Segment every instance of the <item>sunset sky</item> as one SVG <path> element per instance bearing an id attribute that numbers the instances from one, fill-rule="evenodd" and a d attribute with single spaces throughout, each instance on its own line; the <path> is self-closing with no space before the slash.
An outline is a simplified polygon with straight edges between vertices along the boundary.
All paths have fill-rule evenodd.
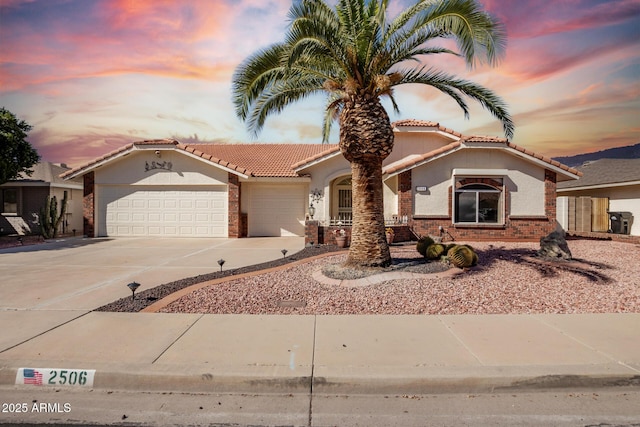
<path id="1" fill-rule="evenodd" d="M 282 39 L 291 0 L 0 0 L 0 104 L 35 127 L 28 138 L 45 160 L 76 166 L 135 140 L 173 137 L 183 142 L 243 142 L 320 143 L 324 98 L 320 96 L 301 102 L 270 118 L 261 134 L 255 140 L 234 113 L 231 101 L 231 77 L 239 62 L 258 49 Z M 426 57 L 429 64 L 489 87 L 507 102 L 516 124 L 514 143 L 547 156 L 562 156 L 640 143 L 640 0 L 480 0 L 487 9 L 505 23 L 509 35 L 506 56 L 496 68 L 482 66 L 469 71 L 460 59 L 444 56 Z M 388 110 L 392 121 L 409 118 L 436 121 L 463 134 L 501 136 L 501 124 L 472 100 L 471 118 L 467 121 L 454 100 L 429 87 L 405 86 L 395 90 L 401 114 Z M 389 0 L 392 15 L 415 0 Z M 337 143 L 337 123 L 331 142 Z"/>

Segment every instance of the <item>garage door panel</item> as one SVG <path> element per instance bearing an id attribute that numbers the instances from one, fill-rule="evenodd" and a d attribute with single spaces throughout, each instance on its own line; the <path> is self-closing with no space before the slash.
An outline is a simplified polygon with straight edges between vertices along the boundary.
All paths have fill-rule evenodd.
<path id="1" fill-rule="evenodd" d="M 104 219 L 98 218 L 98 235 L 118 236 L 217 237 L 227 237 L 227 195 L 225 187 L 180 191 L 154 188 L 102 186 L 98 192 L 99 198 L 98 203 Z"/>
<path id="2" fill-rule="evenodd" d="M 305 203 L 305 186 L 257 186 L 252 189 L 250 211 L 248 216 L 249 222 L 249 236 L 304 236 Z"/>

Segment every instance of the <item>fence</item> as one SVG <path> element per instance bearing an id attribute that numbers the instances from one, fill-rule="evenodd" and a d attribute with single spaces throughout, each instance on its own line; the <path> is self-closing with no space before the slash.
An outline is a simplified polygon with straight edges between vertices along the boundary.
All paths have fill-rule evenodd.
<path id="1" fill-rule="evenodd" d="M 342 217 L 335 218 L 331 218 L 327 220 L 320 221 L 320 225 L 325 226 L 343 226 L 348 227 L 352 226 L 353 221 L 351 215 Z M 408 216 L 404 216 L 400 217 L 396 215 L 392 215 L 394 216 L 385 219 L 385 226 L 402 225 L 406 225 L 408 222 Z"/>

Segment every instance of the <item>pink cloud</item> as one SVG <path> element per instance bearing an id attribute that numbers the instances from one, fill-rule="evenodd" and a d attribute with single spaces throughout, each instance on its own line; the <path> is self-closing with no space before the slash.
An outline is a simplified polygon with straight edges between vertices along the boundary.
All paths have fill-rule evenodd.
<path id="1" fill-rule="evenodd" d="M 587 29 L 604 27 L 628 21 L 640 14 L 640 0 L 615 0 L 593 5 L 584 0 L 565 0 L 561 2 L 526 0 L 515 2 L 506 2 L 499 0 L 481 0 L 488 10 L 499 17 L 507 26 L 509 38 L 528 38 Z"/>

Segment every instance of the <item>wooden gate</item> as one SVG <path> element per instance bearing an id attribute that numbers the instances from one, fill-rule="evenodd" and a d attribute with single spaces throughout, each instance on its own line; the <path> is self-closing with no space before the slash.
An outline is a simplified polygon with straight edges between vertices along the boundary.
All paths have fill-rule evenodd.
<path id="1" fill-rule="evenodd" d="M 568 223 L 568 230 L 586 232 L 607 232 L 609 229 L 609 218 L 608 214 L 609 206 L 609 198 L 598 198 L 586 196 L 574 197 L 576 196 L 569 196 L 567 205 L 568 213 L 567 217 Z"/>
<path id="2" fill-rule="evenodd" d="M 599 198 L 591 197 L 591 231 L 596 232 L 607 232 L 609 229 L 609 217 L 608 213 L 609 207 L 609 198 Z"/>

